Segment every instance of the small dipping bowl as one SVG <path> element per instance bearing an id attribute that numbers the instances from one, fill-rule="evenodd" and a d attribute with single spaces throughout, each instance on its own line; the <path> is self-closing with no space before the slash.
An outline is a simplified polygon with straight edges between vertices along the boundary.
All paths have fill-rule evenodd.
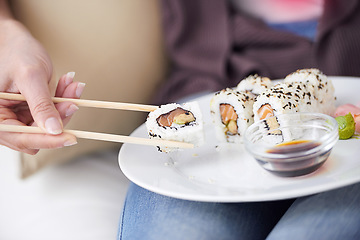
<path id="1" fill-rule="evenodd" d="M 284 177 L 295 177 L 311 173 L 318 169 L 328 158 L 334 145 L 338 139 L 338 126 L 335 119 L 327 115 L 319 113 L 290 113 L 264 119 L 254 123 L 246 131 L 244 137 L 244 143 L 247 150 L 257 161 L 264 169 L 276 175 Z"/>

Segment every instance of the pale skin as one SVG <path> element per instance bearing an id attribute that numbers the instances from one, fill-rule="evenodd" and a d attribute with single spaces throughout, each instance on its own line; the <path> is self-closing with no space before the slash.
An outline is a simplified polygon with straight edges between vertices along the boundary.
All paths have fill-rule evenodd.
<path id="1" fill-rule="evenodd" d="M 33 134 L 0 132 L 0 144 L 21 152 L 29 154 L 35 154 L 41 149 L 59 148 L 76 144 L 77 142 L 76 137 L 67 133 L 63 133 L 63 128 L 70 119 L 73 113 L 78 109 L 77 106 L 70 102 L 54 104 L 51 100 L 51 96 L 49 84 L 53 73 L 53 68 L 51 60 L 43 46 L 38 42 L 22 24 L 14 19 L 9 8 L 6 0 L 0 0 L 0 92 L 20 93 L 25 97 L 27 102 L 21 102 L 5 100 L 0 100 L 0 124 L 38 126 L 44 130 L 47 134 Z M 58 82 L 55 93 L 55 97 L 79 98 L 85 86 L 83 83 L 73 82 L 74 72 L 70 72 L 62 76 Z"/>

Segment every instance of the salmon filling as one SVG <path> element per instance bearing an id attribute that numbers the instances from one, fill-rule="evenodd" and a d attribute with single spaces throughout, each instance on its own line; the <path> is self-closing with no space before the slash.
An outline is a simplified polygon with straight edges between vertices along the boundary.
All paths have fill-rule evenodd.
<path id="1" fill-rule="evenodd" d="M 271 104 L 265 104 L 263 105 L 259 108 L 258 113 L 260 120 L 270 117 L 274 116 L 273 110 L 271 106 L 269 105 Z"/>
<path id="2" fill-rule="evenodd" d="M 266 122 L 268 126 L 270 131 L 269 133 L 272 134 L 281 134 L 281 131 L 279 130 L 275 130 L 273 129 L 278 129 L 280 126 L 276 118 L 269 118 L 274 116 L 274 113 L 272 107 L 271 108 L 270 104 L 265 104 L 261 106 L 262 107 L 258 110 L 258 114 L 260 118 L 260 120 L 267 118 Z"/>
<path id="3" fill-rule="evenodd" d="M 165 114 L 160 115 L 157 119 L 158 124 L 161 126 L 165 127 L 169 127 L 174 123 L 181 125 L 187 124 L 196 120 L 195 119 L 194 115 L 190 112 L 179 107 Z"/>
<path id="4" fill-rule="evenodd" d="M 226 127 L 225 132 L 228 133 L 235 135 L 238 131 L 237 122 L 238 116 L 234 109 L 234 107 L 229 104 L 220 104 L 220 113 L 222 121 L 222 122 Z"/>

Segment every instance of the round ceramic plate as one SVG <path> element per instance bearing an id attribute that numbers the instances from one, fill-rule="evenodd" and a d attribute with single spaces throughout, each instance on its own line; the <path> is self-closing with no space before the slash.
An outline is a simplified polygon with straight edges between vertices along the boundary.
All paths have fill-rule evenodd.
<path id="1" fill-rule="evenodd" d="M 119 162 L 121 170 L 131 181 L 140 186 L 154 192 L 168 196 L 182 199 L 212 202 L 239 202 L 277 200 L 303 196 L 330 190 L 355 183 L 360 181 L 360 141 L 356 136 L 351 139 L 339 141 L 335 146 L 329 158 L 323 166 L 311 174 L 299 177 L 289 178 L 278 177 L 262 169 L 257 163 L 246 151 L 243 145 L 224 144 L 220 146 L 215 136 L 210 117 L 209 104 L 212 94 L 195 99 L 200 103 L 205 121 L 205 133 L 206 141 L 205 145 L 199 148 L 188 150 L 184 150 L 168 154 L 158 152 L 156 147 L 138 145 L 134 144 L 124 144 L 119 153 Z M 354 103 L 360 102 L 360 94 L 356 91 L 360 90 L 360 78 L 342 77 L 330 77 L 335 87 L 337 104 Z M 147 138 L 146 126 L 143 124 L 130 135 Z"/>

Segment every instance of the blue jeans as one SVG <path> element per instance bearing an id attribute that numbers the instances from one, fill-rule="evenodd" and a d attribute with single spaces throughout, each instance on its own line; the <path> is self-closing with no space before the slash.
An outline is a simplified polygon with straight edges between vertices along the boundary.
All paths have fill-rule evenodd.
<path id="1" fill-rule="evenodd" d="M 356 184 L 343 188 L 302 198 L 278 201 L 249 203 L 209 203 L 181 200 L 160 195 L 146 190 L 132 183 L 129 189 L 119 227 L 119 239 L 125 240 L 132 239 L 160 240 L 164 239 L 175 240 L 182 239 L 195 240 L 260 239 L 348 239 L 360 239 L 360 184 Z"/>

